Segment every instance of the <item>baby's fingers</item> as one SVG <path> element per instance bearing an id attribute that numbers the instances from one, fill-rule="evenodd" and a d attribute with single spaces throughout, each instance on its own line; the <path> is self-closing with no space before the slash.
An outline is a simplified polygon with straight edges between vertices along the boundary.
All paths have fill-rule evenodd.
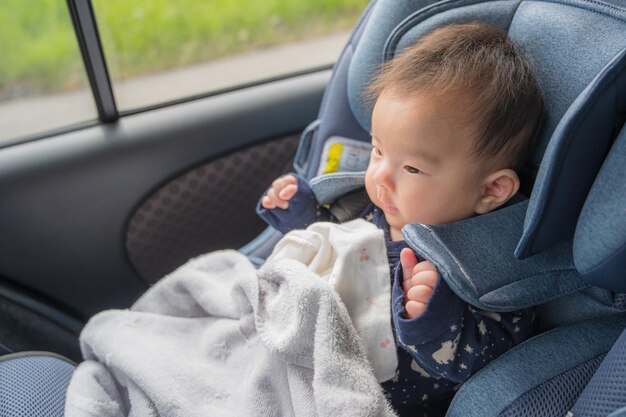
<path id="1" fill-rule="evenodd" d="M 400 258 L 403 275 L 403 290 L 406 292 L 411 285 L 411 279 L 413 275 L 412 271 L 417 264 L 417 259 L 413 251 L 409 248 L 404 248 L 400 254 Z"/>
<path id="2" fill-rule="evenodd" d="M 272 209 L 276 208 L 276 206 L 267 195 L 262 197 L 261 202 L 262 207 L 266 209 Z"/>
<path id="3" fill-rule="evenodd" d="M 419 272 L 413 276 L 410 282 L 410 286 L 425 285 L 431 288 L 435 287 L 439 277 L 438 273 L 435 271 L 428 270 Z"/>
<path id="4" fill-rule="evenodd" d="M 286 186 L 280 191 L 278 195 L 282 200 L 287 201 L 289 200 L 296 194 L 297 190 L 297 185 L 293 184 L 291 184 Z"/>
<path id="5" fill-rule="evenodd" d="M 288 202 L 283 200 L 278 197 L 274 188 L 272 188 L 267 192 L 267 196 L 272 204 L 276 207 L 281 207 L 279 208 L 286 209 L 288 206 Z"/>
<path id="6" fill-rule="evenodd" d="M 286 186 L 290 185 L 294 185 L 297 183 L 297 179 L 292 175 L 285 175 L 287 176 L 283 176 L 276 179 L 272 182 L 272 188 L 278 193 L 280 193 Z"/>
<path id="7" fill-rule="evenodd" d="M 412 287 L 411 287 L 407 293 L 407 299 L 410 301 L 415 301 L 427 304 L 432 295 L 433 289 L 425 285 L 417 285 Z"/>
<path id="8" fill-rule="evenodd" d="M 283 182 L 284 186 L 291 185 L 296 185 L 297 183 L 297 178 L 293 175 L 289 174 L 282 177 Z"/>
<path id="9" fill-rule="evenodd" d="M 420 272 L 425 271 L 433 271 L 437 272 L 435 266 L 429 261 L 427 259 L 416 264 L 413 269 L 413 276 Z"/>
<path id="10" fill-rule="evenodd" d="M 422 315 L 426 307 L 426 303 L 420 303 L 422 302 L 412 301 L 411 300 L 406 303 L 405 308 L 407 314 L 407 318 L 412 319 L 418 317 Z"/>

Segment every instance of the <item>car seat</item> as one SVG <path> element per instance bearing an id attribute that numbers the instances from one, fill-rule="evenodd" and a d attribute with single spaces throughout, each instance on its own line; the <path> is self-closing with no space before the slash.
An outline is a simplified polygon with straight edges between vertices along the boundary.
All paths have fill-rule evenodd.
<path id="1" fill-rule="evenodd" d="M 503 28 L 534 60 L 545 95 L 548 114 L 540 143 L 522 174 L 526 193 L 530 198 L 490 214 L 503 229 L 488 228 L 484 216 L 433 229 L 422 225 L 408 225 L 404 233 L 410 245 L 434 262 L 453 290 L 472 304 L 496 311 L 506 311 L 536 304 L 541 333 L 497 359 L 473 377 L 460 389 L 447 414 L 451 416 L 556 415 L 526 409 L 526 405 L 551 403 L 550 393 L 558 391 L 558 400 L 568 402 L 561 409 L 568 410 L 626 324 L 613 292 L 599 288 L 607 283 L 611 289 L 625 291 L 612 283 L 624 281 L 618 272 L 624 264 L 610 262 L 615 279 L 604 283 L 605 272 L 594 267 L 613 255 L 624 242 L 623 222 L 615 230 L 605 224 L 600 232 L 589 231 L 598 220 L 588 213 L 596 211 L 593 194 L 607 192 L 603 170 L 596 184 L 591 185 L 608 152 L 624 139 L 611 143 L 624 122 L 623 58 L 626 45 L 626 10 L 619 0 L 600 1 L 584 0 L 449 0 L 437 2 L 425 0 L 375 0 L 368 6 L 340 56 L 320 108 L 319 119 L 303 132 L 293 169 L 310 179 L 326 172 L 313 183 L 318 199 L 336 206 L 339 196 L 362 187 L 359 172 L 365 168 L 363 155 L 369 142 L 370 112 L 360 95 L 376 68 L 419 37 L 442 24 L 480 20 Z M 466 272 L 453 262 L 456 250 L 462 250 L 458 237 L 469 230 L 482 232 L 474 235 L 479 242 L 510 247 L 511 259 L 493 271 L 498 280 Z M 63 399 L 45 388 L 21 396 L 13 375 L 0 384 L 0 415 L 30 415 L 34 403 L 50 410 Z M 53 357 L 30 368 L 17 357 L 0 357 L 0 366 L 12 366 L 29 375 L 39 372 L 60 377 L 56 381 L 70 380 L 65 361 Z M 280 234 L 270 229 L 240 250 L 260 264 L 270 252 Z M 588 257 L 584 243 L 590 235 L 605 249 L 604 233 L 613 232 L 618 235 L 602 256 Z M 522 269 L 535 279 L 521 280 L 514 273 Z M 614 148 L 609 156 L 623 160 L 624 154 Z M 616 207 L 624 208 L 624 192 Z M 472 271 L 480 271 L 485 265 L 472 265 Z M 610 219 L 620 216 L 609 208 Z M 599 287 L 589 287 L 586 277 Z M 563 387 L 562 380 L 576 388 Z M 50 411 L 41 415 L 63 415 Z M 488 250 L 488 244 L 476 246 Z"/>

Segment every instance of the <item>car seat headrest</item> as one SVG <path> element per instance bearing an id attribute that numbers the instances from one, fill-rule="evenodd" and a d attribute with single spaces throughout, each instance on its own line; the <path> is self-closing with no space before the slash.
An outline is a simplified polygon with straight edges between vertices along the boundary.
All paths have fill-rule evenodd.
<path id="1" fill-rule="evenodd" d="M 348 74 L 348 95 L 350 108 L 365 132 L 371 130 L 371 110 L 362 97 L 363 92 L 380 66 L 427 33 L 445 24 L 481 21 L 501 27 L 533 60 L 545 97 L 547 116 L 538 144 L 526 168 L 531 179 L 538 172 L 524 225 L 524 231 L 515 253 L 522 259 L 571 238 L 584 199 L 609 146 L 612 130 L 622 111 L 613 101 L 620 84 L 616 79 L 624 64 L 626 9 L 603 3 L 577 0 L 549 1 L 506 0 L 498 1 L 466 0 L 462 2 L 442 2 L 428 5 L 429 1 L 379 0 L 368 21 L 367 26 L 354 52 Z M 576 158 L 585 158 L 584 169 Z M 593 141 L 587 140 L 591 133 Z"/>
<path id="2" fill-rule="evenodd" d="M 365 131 L 371 131 L 371 110 L 362 94 L 382 64 L 392 58 L 425 34 L 436 28 L 447 24 L 480 21 L 492 24 L 506 30 L 510 38 L 520 46 L 534 62 L 540 83 L 544 91 L 546 105 L 548 112 L 544 130 L 536 153 L 532 158 L 532 164 L 537 168 L 553 131 L 570 104 L 609 61 L 626 46 L 626 40 L 623 34 L 626 21 L 626 9 L 597 2 L 578 0 L 550 1 L 504 0 L 496 1 L 470 0 L 450 2 L 441 2 L 429 5 L 433 1 L 395 0 L 378 0 L 361 38 L 354 51 L 347 76 L 349 105 L 358 122 Z"/>
<path id="3" fill-rule="evenodd" d="M 458 3 L 430 4 L 434 2 L 430 0 L 413 1 L 409 0 L 378 0 L 361 38 L 354 51 L 347 77 L 347 90 L 349 105 L 357 121 L 365 131 L 371 131 L 371 109 L 364 99 L 363 93 L 382 64 L 422 35 L 440 26 L 450 23 L 457 23 L 480 20 L 506 29 L 520 0 L 492 2 L 488 5 L 473 5 L 482 1 L 478 0 L 464 2 L 460 7 Z M 433 20 L 427 20 L 433 15 Z M 447 9 L 452 9 L 446 14 Z"/>
<path id="4" fill-rule="evenodd" d="M 608 288 L 618 292 L 626 292 L 626 127 L 624 125 L 592 186 L 581 212 L 574 237 L 573 251 L 575 264 L 583 279 L 592 285 Z M 626 101 L 626 96 L 621 96 L 622 103 Z"/>
<path id="5" fill-rule="evenodd" d="M 545 152 L 534 186 L 524 224 L 524 230 L 516 251 L 516 256 L 522 258 L 539 252 L 551 246 L 572 238 L 581 209 L 591 186 L 618 130 L 624 122 L 626 114 L 626 49 L 624 49 L 605 67 L 572 104 L 559 123 Z"/>

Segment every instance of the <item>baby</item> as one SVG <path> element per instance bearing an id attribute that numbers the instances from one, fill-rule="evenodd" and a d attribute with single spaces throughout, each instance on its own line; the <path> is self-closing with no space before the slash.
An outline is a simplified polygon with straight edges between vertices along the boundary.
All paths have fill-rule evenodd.
<path id="1" fill-rule="evenodd" d="M 392 403 L 401 415 L 419 411 L 430 416 L 443 415 L 454 392 L 467 378 L 502 353 L 525 339 L 532 330 L 533 313 L 531 309 L 499 314 L 475 309 L 456 296 L 440 278 L 436 268 L 427 260 L 419 261 L 403 239 L 401 228 L 410 223 L 440 224 L 453 222 L 489 212 L 502 206 L 516 194 L 520 186 L 518 174 L 540 129 L 544 113 L 542 94 L 530 63 L 501 29 L 482 23 L 449 25 L 431 32 L 385 65 L 368 89 L 368 97 L 374 105 L 372 116 L 372 151 L 365 179 L 365 188 L 372 205 L 361 215 L 385 231 L 394 289 L 392 309 L 399 364 L 395 378 L 382 384 Z M 321 220 L 332 220 L 332 216 L 317 203 L 304 178 L 288 175 L 276 180 L 261 201 L 257 211 L 268 223 L 283 232 Z"/>

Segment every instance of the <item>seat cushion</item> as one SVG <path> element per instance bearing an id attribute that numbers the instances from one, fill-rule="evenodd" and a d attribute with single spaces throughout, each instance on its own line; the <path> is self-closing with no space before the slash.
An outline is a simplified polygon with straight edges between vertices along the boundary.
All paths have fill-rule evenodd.
<path id="1" fill-rule="evenodd" d="M 572 410 L 576 417 L 604 417 L 617 410 L 626 406 L 626 331 L 624 331 L 616 342 L 583 392 L 576 402 Z"/>
<path id="2" fill-rule="evenodd" d="M 65 394 L 75 366 L 71 361 L 59 355 L 45 352 L 23 352 L 0 357 L 0 416 L 7 417 L 39 416 L 54 417 L 62 417 L 64 413 Z"/>
<path id="3" fill-rule="evenodd" d="M 570 395 L 569 404 L 574 400 L 568 392 L 574 389 L 579 391 L 586 384 L 590 374 L 589 370 L 596 365 L 600 357 L 610 350 L 626 324 L 626 317 L 622 315 L 591 320 L 551 330 L 526 341 L 507 352 L 480 371 L 460 388 L 448 411 L 447 417 L 499 417 L 506 412 L 508 417 L 516 416 L 516 410 L 536 408 L 540 399 L 548 392 L 565 397 Z M 564 415 L 549 413 L 532 413 L 526 415 Z M 567 381 L 567 385 L 557 384 Z M 566 408 L 562 404 L 560 409 Z"/>

